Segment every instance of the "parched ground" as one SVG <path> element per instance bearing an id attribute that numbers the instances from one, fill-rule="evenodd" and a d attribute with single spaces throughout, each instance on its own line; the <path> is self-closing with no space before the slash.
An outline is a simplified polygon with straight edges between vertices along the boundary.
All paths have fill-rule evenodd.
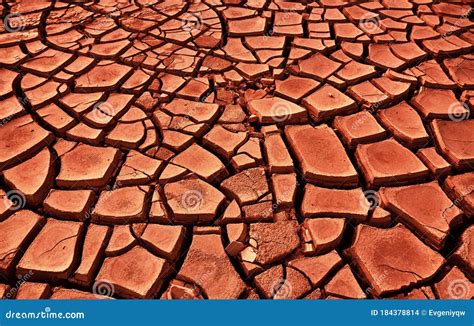
<path id="1" fill-rule="evenodd" d="M 379 2 L 251 0 L 201 0 L 3 1 L 0 9 L 0 297 L 7 298 L 228 298 L 329 299 L 352 298 L 472 298 L 474 294 L 474 123 L 469 114 L 474 107 L 474 25 L 469 1 L 383 0 Z"/>

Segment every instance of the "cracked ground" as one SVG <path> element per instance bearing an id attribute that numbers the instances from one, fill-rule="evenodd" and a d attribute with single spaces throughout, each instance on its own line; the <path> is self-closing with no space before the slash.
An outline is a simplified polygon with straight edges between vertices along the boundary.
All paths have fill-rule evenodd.
<path id="1" fill-rule="evenodd" d="M 285 299 L 408 298 L 468 299 L 474 296 L 474 123 L 469 114 L 474 107 L 474 25 L 469 1 L 393 0 L 365 1 L 199 0 L 1 1 L 0 12 L 0 297 L 11 299 L 40 298 L 69 299 L 107 298 L 208 299 Z"/>

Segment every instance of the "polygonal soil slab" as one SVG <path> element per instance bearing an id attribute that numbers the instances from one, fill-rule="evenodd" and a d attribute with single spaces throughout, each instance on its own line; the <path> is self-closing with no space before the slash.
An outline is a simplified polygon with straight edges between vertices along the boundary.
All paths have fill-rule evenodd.
<path id="1" fill-rule="evenodd" d="M 173 219 L 178 222 L 187 223 L 192 223 L 202 221 L 210 221 L 214 219 L 219 208 L 225 197 L 221 192 L 209 184 L 199 179 L 189 179 L 187 180 L 183 180 L 173 183 L 166 184 L 164 188 L 166 198 L 173 214 Z"/>
<path id="2" fill-rule="evenodd" d="M 44 219 L 40 216 L 30 211 L 22 210 L 17 212 L 4 221 L 0 222 L 0 230 L 2 234 L 2 237 L 0 241 L 0 273 L 5 276 L 13 270 L 15 262 L 22 254 L 43 224 Z"/>
<path id="3" fill-rule="evenodd" d="M 110 147 L 104 148 L 95 147 L 84 144 L 80 144 L 70 151 L 61 156 L 61 169 L 56 180 L 58 186 L 70 188 L 103 187 L 109 182 L 120 156 L 120 151 Z"/>
<path id="4" fill-rule="evenodd" d="M 32 120 L 31 116 L 27 115 L 13 120 L 0 128 L 0 168 L 3 169 L 12 165 L 15 165 L 30 157 L 42 148 L 49 145 L 52 141 L 54 137 L 51 133 L 45 130 Z M 11 136 L 15 134 L 15 138 Z"/>
<path id="5" fill-rule="evenodd" d="M 461 223 L 462 215 L 462 211 L 453 204 L 436 182 L 433 182 L 424 184 L 393 188 L 381 188 L 379 192 L 382 204 L 387 209 L 397 214 L 396 218 L 413 228 L 429 243 L 437 250 L 441 250 L 450 232 L 451 228 L 455 227 Z"/>
<path id="6" fill-rule="evenodd" d="M 266 98 L 251 101 L 248 105 L 249 111 L 256 114 L 261 124 L 289 124 L 305 122 L 307 119 L 307 114 L 305 109 L 289 101 L 276 97 Z"/>
<path id="7" fill-rule="evenodd" d="M 239 297 L 245 289 L 245 285 L 231 263 L 222 245 L 220 234 L 214 232 L 210 233 L 195 234 L 190 248 L 185 259 L 184 263 L 177 276 L 179 278 L 199 286 L 209 299 L 235 299 Z"/>
<path id="8" fill-rule="evenodd" d="M 133 187 L 126 187 L 108 191 L 103 191 L 99 197 L 96 205 L 92 214 L 92 220 L 97 223 L 114 224 L 126 224 L 134 222 L 146 222 L 146 200 L 149 199 L 150 188 L 146 186 L 135 186 Z"/>
<path id="9" fill-rule="evenodd" d="M 414 183 L 422 181 L 428 176 L 429 172 L 425 165 L 419 160 L 417 156 L 401 145 L 393 139 L 389 139 L 377 143 L 358 145 L 356 152 L 356 157 L 361 167 L 369 187 L 373 187 L 397 185 L 410 183 Z"/>
<path id="10" fill-rule="evenodd" d="M 112 286 L 117 295 L 127 298 L 152 298 L 159 290 L 166 275 L 170 272 L 169 265 L 164 259 L 154 256 L 145 249 L 138 246 L 136 246 L 124 254 L 119 256 L 106 258 L 96 279 L 96 286 L 103 284 Z"/>
<path id="11" fill-rule="evenodd" d="M 448 121 L 434 120 L 431 125 L 434 135 L 435 140 L 441 153 L 458 169 L 471 169 L 474 164 L 474 134 L 472 131 L 474 127 L 474 120 L 456 121 Z"/>
<path id="12" fill-rule="evenodd" d="M 66 279 L 72 271 L 72 269 L 77 261 L 79 247 L 83 230 L 83 224 L 78 222 L 60 221 L 52 219 L 48 219 L 45 225 L 26 251 L 17 266 L 17 273 L 22 274 L 32 271 L 32 279 L 39 280 L 47 280 L 52 281 L 60 279 Z"/>
<path id="13" fill-rule="evenodd" d="M 410 231 L 400 224 L 398 224 L 394 227 L 389 229 L 379 229 L 364 225 L 357 226 L 354 243 L 347 251 L 364 277 L 369 283 L 372 288 L 375 295 L 382 295 L 401 290 L 407 287 L 413 286 L 421 282 L 427 282 L 432 278 L 444 262 L 443 257 L 438 253 L 434 251 L 424 244 L 418 239 Z"/>
<path id="14" fill-rule="evenodd" d="M 290 143 L 292 149 L 298 159 L 305 179 L 310 182 L 324 186 L 339 187 L 355 187 L 358 183 L 358 176 L 342 145 L 333 130 L 326 125 L 322 125 L 314 128 L 308 125 L 304 126 L 290 126 L 285 129 L 285 133 Z"/>

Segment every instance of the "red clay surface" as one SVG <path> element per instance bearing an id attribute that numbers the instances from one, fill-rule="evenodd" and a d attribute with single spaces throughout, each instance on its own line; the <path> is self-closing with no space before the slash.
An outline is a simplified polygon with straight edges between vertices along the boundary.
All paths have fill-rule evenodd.
<path id="1" fill-rule="evenodd" d="M 63 1 L 2 1 L 0 18 L 0 298 L 140 298 L 255 299 L 436 298 L 457 299 L 474 297 L 474 123 L 469 114 L 474 107 L 474 25 L 469 1 L 383 0 L 378 2 L 254 0 L 181 0 Z"/>

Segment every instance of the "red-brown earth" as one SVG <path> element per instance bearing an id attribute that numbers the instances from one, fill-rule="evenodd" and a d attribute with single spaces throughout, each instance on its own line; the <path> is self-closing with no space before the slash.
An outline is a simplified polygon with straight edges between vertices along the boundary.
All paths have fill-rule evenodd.
<path id="1" fill-rule="evenodd" d="M 474 297 L 474 191 L 474 121 L 469 113 L 474 107 L 474 25 L 469 1 L 391 0 L 370 1 L 203 0 L 39 1 L 3 1 L 0 10 L 0 297 L 22 299 L 161 298 L 256 299 L 427 298 L 454 299 Z"/>

